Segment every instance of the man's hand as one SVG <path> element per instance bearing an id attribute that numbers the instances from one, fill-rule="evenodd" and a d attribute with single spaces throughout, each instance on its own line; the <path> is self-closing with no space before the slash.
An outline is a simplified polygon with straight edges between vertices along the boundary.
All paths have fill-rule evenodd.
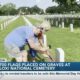
<path id="1" fill-rule="evenodd" d="M 39 45 L 36 45 L 36 43 L 34 43 L 33 39 L 29 39 L 28 41 L 30 48 L 31 48 L 38 51 L 45 52 L 46 52 L 47 49 Z"/>
<path id="2" fill-rule="evenodd" d="M 43 54 L 47 54 L 47 53 L 49 49 L 48 47 L 41 47 L 41 49 L 40 49 Z"/>
<path id="3" fill-rule="evenodd" d="M 41 47 L 40 49 L 42 52 L 46 52 L 48 50 L 45 48 Z"/>
<path id="4" fill-rule="evenodd" d="M 34 43 L 33 39 L 29 39 L 28 41 L 30 48 L 31 48 L 38 51 L 43 54 L 46 54 L 49 49 L 50 48 L 39 45 L 36 45 L 36 43 Z"/>

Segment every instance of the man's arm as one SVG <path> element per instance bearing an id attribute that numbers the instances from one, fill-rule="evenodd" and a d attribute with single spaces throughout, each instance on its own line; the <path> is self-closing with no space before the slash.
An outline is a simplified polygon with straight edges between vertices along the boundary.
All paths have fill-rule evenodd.
<path id="1" fill-rule="evenodd" d="M 32 38 L 31 37 L 28 41 L 30 47 L 35 50 L 45 52 L 47 50 L 43 47 L 35 44 Z"/>
<path id="2" fill-rule="evenodd" d="M 44 47 L 43 38 L 42 36 L 42 38 L 38 38 L 38 39 L 40 46 Z"/>

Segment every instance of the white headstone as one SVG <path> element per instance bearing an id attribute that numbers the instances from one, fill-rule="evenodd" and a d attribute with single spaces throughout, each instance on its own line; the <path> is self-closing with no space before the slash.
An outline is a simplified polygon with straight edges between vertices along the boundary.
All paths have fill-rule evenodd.
<path id="1" fill-rule="evenodd" d="M 6 27 L 6 22 L 2 23 L 4 24 L 4 30 Z"/>
<path id="2" fill-rule="evenodd" d="M 47 37 L 44 33 L 43 38 L 44 46 L 47 47 Z"/>
<path id="3" fill-rule="evenodd" d="M 43 38 L 44 47 L 47 47 L 47 37 L 44 33 Z M 50 57 L 46 54 L 41 54 L 45 57 Z"/>
<path id="4" fill-rule="evenodd" d="M 58 21 L 56 21 L 56 26 L 58 26 Z"/>
<path id="5" fill-rule="evenodd" d="M 5 24 L 5 29 L 7 25 L 6 26 L 6 21 Z"/>
<path id="6" fill-rule="evenodd" d="M 64 52 L 62 48 L 57 48 L 56 51 L 56 61 L 59 62 L 64 62 Z"/>
<path id="7" fill-rule="evenodd" d="M 74 31 L 72 22 L 70 25 L 70 31 L 73 32 Z"/>
<path id="8" fill-rule="evenodd" d="M 6 27 L 7 25 L 7 20 L 5 23 Z"/>
<path id="9" fill-rule="evenodd" d="M 7 22 L 7 26 L 9 23 L 9 19 Z"/>
<path id="10" fill-rule="evenodd" d="M 61 24 L 59 24 L 59 28 L 61 28 Z"/>
<path id="11" fill-rule="evenodd" d="M 1 26 L 1 30 L 5 29 L 4 28 L 2 23 Z"/>
<path id="12" fill-rule="evenodd" d="M 62 22 L 62 28 L 64 28 L 64 22 Z"/>
<path id="13" fill-rule="evenodd" d="M 53 24 L 53 20 L 51 19 L 50 23 Z"/>

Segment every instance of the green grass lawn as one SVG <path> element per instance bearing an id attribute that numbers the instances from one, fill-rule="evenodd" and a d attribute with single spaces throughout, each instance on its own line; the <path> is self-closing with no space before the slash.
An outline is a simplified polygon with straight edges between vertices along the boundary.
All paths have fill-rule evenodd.
<path id="1" fill-rule="evenodd" d="M 58 48 L 62 48 L 64 50 L 65 54 L 65 60 L 68 61 L 80 61 L 80 33 L 76 33 L 75 34 L 76 30 L 74 32 L 70 32 L 68 28 L 63 29 L 57 28 L 52 28 L 49 32 L 45 33 L 47 34 L 48 44 L 51 44 L 52 45 L 52 49 L 53 53 L 55 53 L 55 49 Z"/>
<path id="2" fill-rule="evenodd" d="M 32 22 L 33 25 L 38 25 L 36 24 L 43 22 L 39 20 L 38 20 L 28 17 L 26 18 L 31 22 Z"/>
<path id="3" fill-rule="evenodd" d="M 4 39 L 9 32 L 10 32 L 15 28 L 22 25 L 25 25 L 25 22 L 22 17 L 19 17 L 18 19 L 8 25 L 7 28 L 2 31 L 0 31 L 0 58 L 8 58 L 7 54 L 4 54 L 7 52 L 5 52 L 3 44 L 4 40 Z"/>
<path id="4" fill-rule="evenodd" d="M 62 29 L 57 27 L 52 27 L 51 30 L 46 33 L 47 34 L 47 38 L 48 44 L 50 44 L 52 47 L 51 51 L 52 51 L 53 56 L 55 56 L 56 55 L 55 50 L 57 48 L 62 48 L 64 50 L 65 54 L 65 61 L 69 62 L 67 61 L 72 62 L 79 62 L 80 60 L 80 29 L 75 29 L 74 32 L 70 32 L 69 28 Z M 28 18 L 31 22 L 35 24 L 36 22 L 36 20 L 31 19 L 33 18 Z"/>

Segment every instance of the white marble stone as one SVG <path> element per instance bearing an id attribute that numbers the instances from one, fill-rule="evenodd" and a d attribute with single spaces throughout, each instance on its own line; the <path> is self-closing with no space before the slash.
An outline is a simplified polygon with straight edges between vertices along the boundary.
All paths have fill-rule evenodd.
<path id="1" fill-rule="evenodd" d="M 57 48 L 56 51 L 56 61 L 59 62 L 64 62 L 65 61 L 64 58 L 64 52 L 62 48 Z"/>

